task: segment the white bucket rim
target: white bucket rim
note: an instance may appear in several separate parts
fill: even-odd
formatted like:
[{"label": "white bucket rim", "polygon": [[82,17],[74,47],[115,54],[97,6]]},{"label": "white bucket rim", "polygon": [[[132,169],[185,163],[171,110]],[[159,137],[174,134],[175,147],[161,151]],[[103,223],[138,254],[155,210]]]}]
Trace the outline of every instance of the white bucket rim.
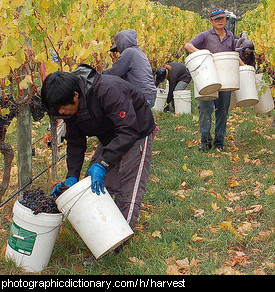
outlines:
[{"label": "white bucket rim", "polygon": [[234,51],[224,51],[226,52],[222,52],[214,53],[213,55],[214,61],[218,59],[220,60],[223,59],[234,59],[239,60],[239,53]]},{"label": "white bucket rim", "polygon": [[249,65],[242,65],[244,66],[239,66],[239,70],[241,72],[239,73],[244,72],[250,71],[255,73],[256,71],[254,67]]},{"label": "white bucket rim", "polygon": [[199,56],[202,56],[207,55],[212,56],[212,54],[209,50],[205,49],[201,49],[203,50],[199,50],[188,55],[185,60],[185,64],[187,65],[190,61]]},{"label": "white bucket rim", "polygon": [[191,90],[176,90],[178,91],[174,91],[173,94],[173,98],[176,99],[191,99]]}]

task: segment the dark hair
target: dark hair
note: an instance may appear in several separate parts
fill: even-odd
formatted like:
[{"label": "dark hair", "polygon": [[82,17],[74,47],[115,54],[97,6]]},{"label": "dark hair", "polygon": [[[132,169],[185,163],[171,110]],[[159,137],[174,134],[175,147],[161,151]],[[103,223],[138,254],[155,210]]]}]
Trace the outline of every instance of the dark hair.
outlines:
[{"label": "dark hair", "polygon": [[157,86],[162,82],[165,80],[166,76],[166,69],[162,67],[156,70],[156,79],[155,86]]},{"label": "dark hair", "polygon": [[44,81],[42,86],[41,93],[41,98],[42,102],[46,108],[49,113],[55,113],[59,107],[63,105],[74,104],[74,92],[80,93],[80,87],[78,83],[78,77],[70,73],[58,71],[48,75]]}]

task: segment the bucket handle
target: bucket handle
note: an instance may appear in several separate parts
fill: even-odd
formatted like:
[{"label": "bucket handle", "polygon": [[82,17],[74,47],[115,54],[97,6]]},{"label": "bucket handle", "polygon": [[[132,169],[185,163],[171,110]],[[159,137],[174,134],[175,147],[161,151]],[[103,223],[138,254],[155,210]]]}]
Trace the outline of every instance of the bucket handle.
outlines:
[{"label": "bucket handle", "polygon": [[201,65],[200,63],[196,68],[191,71],[188,71],[191,73],[195,71],[200,68],[205,61],[209,55],[206,55],[202,62],[201,61]]},{"label": "bucket handle", "polygon": [[87,188],[82,191],[82,193],[78,198],[73,204],[68,211],[66,217],[63,213],[63,222],[66,220],[69,215],[69,214],[71,210],[74,206],[82,197],[91,186],[88,186]]}]

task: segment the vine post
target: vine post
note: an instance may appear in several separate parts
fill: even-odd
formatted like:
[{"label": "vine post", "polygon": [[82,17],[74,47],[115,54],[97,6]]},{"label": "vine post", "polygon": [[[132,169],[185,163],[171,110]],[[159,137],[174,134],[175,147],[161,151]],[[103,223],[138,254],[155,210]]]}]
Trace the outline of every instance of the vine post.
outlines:
[{"label": "vine post", "polygon": [[[18,186],[19,188],[27,183],[32,177],[32,153],[31,134],[32,124],[30,108],[27,102],[22,102],[19,108],[19,112],[17,120],[17,130],[18,164]],[[23,96],[28,96],[30,88],[23,90]],[[25,37],[25,45],[27,46],[31,44],[31,40]],[[22,76],[26,75],[25,69],[22,69]],[[33,0],[28,0],[31,5]]]}]

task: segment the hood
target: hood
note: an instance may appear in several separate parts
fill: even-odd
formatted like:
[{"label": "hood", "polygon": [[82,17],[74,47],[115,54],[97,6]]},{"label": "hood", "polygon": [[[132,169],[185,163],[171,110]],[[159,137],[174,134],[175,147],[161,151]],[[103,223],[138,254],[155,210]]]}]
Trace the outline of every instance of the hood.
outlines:
[{"label": "hood", "polygon": [[250,40],[245,40],[242,45],[242,50],[244,51],[248,49],[249,50],[253,51],[254,49],[254,45],[252,41]]},{"label": "hood", "polygon": [[138,45],[137,44],[137,34],[136,30],[132,29],[128,29],[130,30],[124,30],[115,35],[114,38],[116,45],[116,46],[121,54],[125,49],[126,49],[130,47]]}]

